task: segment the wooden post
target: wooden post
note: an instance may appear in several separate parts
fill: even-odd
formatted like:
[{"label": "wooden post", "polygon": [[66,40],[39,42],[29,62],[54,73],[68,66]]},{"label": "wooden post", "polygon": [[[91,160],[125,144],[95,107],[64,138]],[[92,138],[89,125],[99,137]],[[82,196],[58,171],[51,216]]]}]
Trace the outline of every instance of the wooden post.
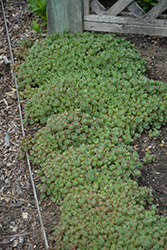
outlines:
[{"label": "wooden post", "polygon": [[81,0],[47,0],[47,26],[48,34],[52,34],[56,32],[57,32],[61,34],[63,33],[65,29],[69,29],[69,32],[73,33],[77,31],[77,32],[82,33],[83,31],[83,1]]}]

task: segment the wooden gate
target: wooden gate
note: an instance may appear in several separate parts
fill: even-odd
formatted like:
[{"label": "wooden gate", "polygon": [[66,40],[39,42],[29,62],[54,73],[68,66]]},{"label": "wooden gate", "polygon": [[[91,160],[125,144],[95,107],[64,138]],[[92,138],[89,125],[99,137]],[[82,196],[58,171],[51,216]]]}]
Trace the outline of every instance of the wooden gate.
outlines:
[{"label": "wooden gate", "polygon": [[108,10],[97,0],[84,0],[84,30],[93,31],[100,31],[118,33],[138,33],[148,35],[163,36],[167,36],[167,16],[163,13],[167,8],[167,0],[158,0],[158,2],[151,10],[146,13],[135,1],[131,0],[117,0]]}]

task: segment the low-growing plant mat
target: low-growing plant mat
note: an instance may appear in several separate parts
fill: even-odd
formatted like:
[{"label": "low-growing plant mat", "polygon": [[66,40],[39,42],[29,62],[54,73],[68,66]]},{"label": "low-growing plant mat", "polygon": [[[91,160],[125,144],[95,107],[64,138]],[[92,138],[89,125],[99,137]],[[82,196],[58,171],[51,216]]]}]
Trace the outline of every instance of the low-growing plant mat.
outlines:
[{"label": "low-growing plant mat", "polygon": [[[42,42],[36,42],[28,52],[24,63],[20,66],[18,74],[19,87],[22,91],[22,98],[28,97],[25,109],[26,113],[25,123],[36,123],[47,124],[32,138],[31,136],[25,137],[22,143],[22,149],[30,153],[31,160],[39,166],[38,172],[44,185],[39,185],[43,198],[50,197],[53,202],[60,203],[63,209],[59,224],[55,229],[56,239],[56,249],[132,249],[136,248],[143,249],[164,249],[167,245],[165,234],[167,227],[165,218],[158,215],[155,206],[151,206],[152,196],[150,190],[137,185],[137,180],[140,175],[141,162],[138,155],[131,146],[134,140],[141,137],[141,133],[146,130],[151,138],[159,136],[159,128],[167,122],[167,83],[151,80],[144,76],[146,69],[146,63],[130,43],[111,34],[104,35],[96,33],[70,34],[66,32],[62,35],[56,34],[48,37]],[[142,160],[144,164],[154,160],[154,156],[148,151]],[[94,212],[94,208],[110,212],[107,218],[102,214]],[[83,224],[82,218],[88,218],[89,223]],[[129,187],[129,200],[125,190]],[[146,205],[150,203],[150,210],[146,211]],[[76,198],[79,203],[74,202],[75,195],[81,195]],[[117,195],[112,194],[116,188]],[[124,225],[123,230],[119,225]],[[121,190],[121,184],[125,188]],[[123,213],[117,213],[117,209]],[[74,223],[70,219],[74,217]],[[110,193],[110,188],[114,185]],[[127,236],[127,227],[129,231]]]},{"label": "low-growing plant mat", "polygon": [[166,235],[164,228],[166,228],[166,218],[157,216],[155,207],[153,207],[147,212],[144,207],[136,204],[132,197],[137,193],[137,184],[135,188],[134,182],[125,183],[119,180],[115,182],[110,182],[110,186],[105,186],[103,190],[86,188],[80,192],[77,190],[67,195],[62,205],[62,215],[60,223],[58,227],[56,227],[56,236],[57,242],[61,237],[63,240],[57,247],[57,249],[68,249],[72,248],[77,249],[155,249],[165,249],[163,241],[165,241]]},{"label": "low-growing plant mat", "polygon": [[137,178],[140,174],[139,168],[142,166],[135,151],[132,155],[126,148],[125,145],[115,146],[110,143],[107,142],[103,143],[88,145],[83,144],[79,147],[75,148],[73,147],[61,154],[52,155],[48,155],[48,159],[45,163],[41,164],[42,170],[38,172],[41,176],[45,175],[42,178],[44,185],[41,186],[41,191],[45,193],[50,195],[52,200],[55,201],[62,200],[72,189],[77,187],[79,191],[80,190],[84,189],[85,186],[89,186],[90,188],[97,187],[100,189],[112,180],[116,180],[120,179],[125,181],[129,180],[129,177]]},{"label": "low-growing plant mat", "polygon": [[[27,88],[28,86],[35,87],[44,85],[55,76],[66,77],[70,75],[75,78],[83,79],[88,77],[95,78],[99,76],[113,76],[118,70],[122,73],[125,73],[132,69],[137,75],[141,75],[142,72],[145,72],[144,62],[137,50],[133,48],[134,46],[121,37],[114,38],[114,35],[108,34],[91,34],[87,32],[82,34],[77,34],[73,35],[68,33],[61,35],[57,34],[50,36],[45,40],[42,41],[39,46],[39,41],[36,41],[33,47],[31,48],[31,52],[27,54],[26,60],[19,71],[18,77],[19,81],[19,88]],[[35,68],[32,63],[32,59],[36,61]],[[41,71],[40,76],[38,73],[39,69]]]}]

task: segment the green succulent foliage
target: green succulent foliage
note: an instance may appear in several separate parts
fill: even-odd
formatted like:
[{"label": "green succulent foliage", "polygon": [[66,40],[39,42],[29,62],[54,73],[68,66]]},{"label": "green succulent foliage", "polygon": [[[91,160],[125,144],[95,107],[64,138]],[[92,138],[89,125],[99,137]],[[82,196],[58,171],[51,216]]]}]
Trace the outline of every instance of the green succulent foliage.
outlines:
[{"label": "green succulent foliage", "polygon": [[[165,249],[166,241],[167,219],[156,214],[155,206],[152,206],[150,210],[146,211],[144,207],[136,203],[136,191],[137,185],[131,181],[125,183],[119,180],[110,182],[110,185],[106,186],[100,190],[92,188],[93,189],[86,188],[79,192],[77,190],[74,192],[67,195],[61,207],[62,211],[61,219],[59,225],[55,227],[55,235],[56,249],[80,249],[84,250],[91,249],[95,249],[99,250],[104,249],[108,250],[111,249],[120,249],[124,250],[135,249]],[[139,190],[137,196],[139,200],[141,195]]]},{"label": "green succulent foliage", "polygon": [[[166,219],[157,215],[154,206],[147,212],[144,206],[152,201],[149,188],[138,187],[136,181],[140,174],[140,168],[142,164],[137,154],[130,145],[134,138],[139,138],[143,130],[148,130],[150,138],[159,136],[158,129],[167,122],[167,84],[147,79],[143,74],[146,70],[145,62],[130,43],[121,38],[117,38],[110,34],[85,33],[81,34],[70,34],[66,33],[62,35],[56,34],[48,37],[41,42],[37,41],[33,45],[18,72],[18,82],[22,97],[27,99],[25,121],[31,124],[39,122],[46,125],[34,137],[28,136],[23,139],[22,148],[30,153],[31,160],[39,166],[39,174],[43,183],[40,187],[43,197],[50,196],[52,201],[61,203],[63,213],[59,225],[55,229],[56,249],[128,249],[151,249],[158,250],[167,248],[166,235]],[[148,163],[155,159],[148,152],[142,163]]]},{"label": "green succulent foliage", "polygon": [[89,114],[80,112],[80,110],[76,110],[72,112],[64,112],[64,113],[52,116],[48,120],[46,126],[37,132],[33,138],[30,136],[24,137],[21,143],[21,147],[24,151],[28,151],[31,149],[30,153],[31,159],[34,163],[39,164],[46,161],[47,158],[50,153],[60,154],[69,149],[69,147],[78,147],[83,144],[91,144],[103,142],[110,141],[110,137],[109,132],[102,119],[98,119],[93,117]]},{"label": "green succulent foliage", "polygon": [[67,77],[71,76],[74,78],[81,78],[89,76],[93,79],[100,75],[104,77],[110,77],[114,76],[116,72],[125,73],[129,71],[133,72],[134,74],[141,75],[145,70],[145,62],[137,50],[129,42],[122,38],[117,38],[110,34],[92,34],[87,32],[82,34],[74,33],[76,34],[70,34],[66,33],[62,35],[57,34],[46,37],[48,38],[40,42],[36,41],[25,61],[19,71],[18,77],[20,89],[25,89],[29,85],[32,87],[36,87],[45,85],[56,76],[58,79],[66,75]]},{"label": "green succulent foliage", "polygon": [[138,158],[138,154],[134,152],[131,153],[127,150],[125,145],[115,146],[108,142],[104,142],[106,143],[101,143],[89,145],[82,145],[76,148],[73,147],[66,151],[62,154],[52,154],[48,155],[48,159],[45,163],[41,164],[41,170],[37,173],[41,176],[43,184],[41,187],[41,191],[46,194],[50,196],[53,201],[58,201],[64,198],[68,193],[73,192],[73,188],[78,188],[78,192],[82,191],[86,185],[89,185],[92,189],[94,185],[99,187],[99,188],[109,183],[112,179],[116,180],[121,179],[127,181],[131,177],[136,179],[141,175],[139,170],[142,165]]},{"label": "green succulent foliage", "polygon": [[150,163],[154,161],[155,161],[155,156],[154,155],[149,152],[151,151],[147,151],[145,157],[143,159],[143,163],[146,164]]},{"label": "green succulent foliage", "polygon": [[105,124],[110,129],[114,128],[114,133],[110,130],[110,134],[112,134],[114,143],[119,143],[121,139],[124,143],[128,144],[132,142],[132,137],[138,138],[143,131],[148,129],[155,130],[160,128],[162,124],[165,124],[167,120],[167,100],[166,96],[167,84],[160,82],[150,80],[143,76],[139,78],[128,73],[127,74],[119,75],[112,78],[100,78],[92,80],[88,78],[84,80],[72,79],[61,79],[56,84],[52,84],[48,86],[41,86],[36,93],[34,93],[31,99],[27,101],[25,109],[26,111],[26,122],[31,123],[39,122],[45,124],[47,120],[51,115],[66,112],[64,111],[72,112],[76,109],[80,109],[81,111],[89,114],[97,118],[103,119]]},{"label": "green succulent foliage", "polygon": [[150,130],[149,133],[149,137],[154,138],[158,138],[160,134],[160,131],[156,129],[152,129],[154,130]]},{"label": "green succulent foliage", "polygon": [[[95,112],[99,106],[103,107],[103,101],[99,94],[100,90],[95,92],[95,90],[97,83],[90,80],[92,79],[83,80],[79,81],[80,80],[74,78],[66,79],[61,78],[58,82],[52,81],[55,82],[47,86],[41,86],[38,90],[38,92],[35,92],[30,100],[26,103],[26,118],[29,123],[40,122],[44,124],[47,120],[52,114],[58,114],[62,113],[66,111],[74,111],[75,109],[79,109],[83,112],[87,113],[92,114],[94,108]],[[89,82],[90,86],[87,88]],[[104,86],[104,81],[103,84]]]}]

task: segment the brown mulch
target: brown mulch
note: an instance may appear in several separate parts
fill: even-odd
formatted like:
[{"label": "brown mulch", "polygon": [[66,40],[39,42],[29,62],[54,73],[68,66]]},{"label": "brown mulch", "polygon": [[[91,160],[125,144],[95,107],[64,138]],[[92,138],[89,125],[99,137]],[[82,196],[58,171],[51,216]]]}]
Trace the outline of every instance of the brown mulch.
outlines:
[{"label": "brown mulch", "polygon": [[[10,61],[10,53],[4,23],[2,9],[0,4],[0,249],[10,250],[13,249],[45,249],[44,241],[40,228],[40,224],[30,180],[27,164],[25,157],[20,158],[21,154],[19,146],[22,135],[15,86],[12,77],[9,63],[6,64],[3,55]],[[145,152],[148,150],[155,155],[155,162],[143,166],[139,180],[139,185],[145,185],[149,187],[154,196],[154,203],[157,207],[160,214],[167,215],[167,170],[166,166],[167,158],[167,126],[161,129],[161,133],[159,139],[150,139],[146,131],[139,140],[134,141],[134,149],[138,152],[141,159],[145,156]],[[155,80],[167,81],[167,38],[161,37],[161,38],[139,35],[118,35],[124,37],[135,45],[151,68],[147,71],[147,76]],[[32,36],[35,32],[27,27],[31,26],[32,16],[26,8],[29,2],[25,0],[9,0],[4,2],[5,10],[13,52],[18,48],[18,41],[25,39],[38,39],[39,37]],[[58,220],[60,216],[60,209],[48,199],[48,200],[41,201],[39,192],[37,188],[37,192],[40,203],[40,207],[50,249],[53,244],[51,240],[54,225]],[[41,182],[36,173],[36,166],[32,166],[33,177],[36,187]],[[25,127],[26,134],[38,130],[38,126]],[[6,143],[5,139],[9,139],[9,147]],[[9,138],[5,137],[9,135]]]},{"label": "brown mulch", "polygon": [[[0,249],[10,250],[13,249],[22,249],[26,250],[39,249],[45,249],[45,246],[41,229],[37,210],[28,170],[27,163],[25,157],[21,158],[22,153],[19,148],[20,142],[22,135],[15,84],[12,78],[10,64],[6,64],[3,56],[6,56],[7,60],[11,60],[10,54],[4,22],[2,9],[0,3]],[[4,5],[11,43],[14,55],[14,59],[16,59],[15,51],[18,47],[18,41],[25,39],[35,40],[40,38],[32,35],[36,32],[26,27],[31,26],[32,20],[32,15],[26,8],[28,5],[28,1],[20,0],[21,1],[10,0],[3,3]],[[38,189],[36,189],[40,204],[40,208],[47,237],[48,242],[51,250],[51,239],[53,228],[59,217],[60,212],[58,207],[49,200],[41,201]],[[32,173],[36,188],[40,181],[36,173],[36,168],[33,166]],[[9,136],[9,145],[7,145],[5,136]],[[31,129],[31,133],[37,130],[37,126],[32,128]],[[26,134],[29,128],[25,126],[25,130]]]}]

